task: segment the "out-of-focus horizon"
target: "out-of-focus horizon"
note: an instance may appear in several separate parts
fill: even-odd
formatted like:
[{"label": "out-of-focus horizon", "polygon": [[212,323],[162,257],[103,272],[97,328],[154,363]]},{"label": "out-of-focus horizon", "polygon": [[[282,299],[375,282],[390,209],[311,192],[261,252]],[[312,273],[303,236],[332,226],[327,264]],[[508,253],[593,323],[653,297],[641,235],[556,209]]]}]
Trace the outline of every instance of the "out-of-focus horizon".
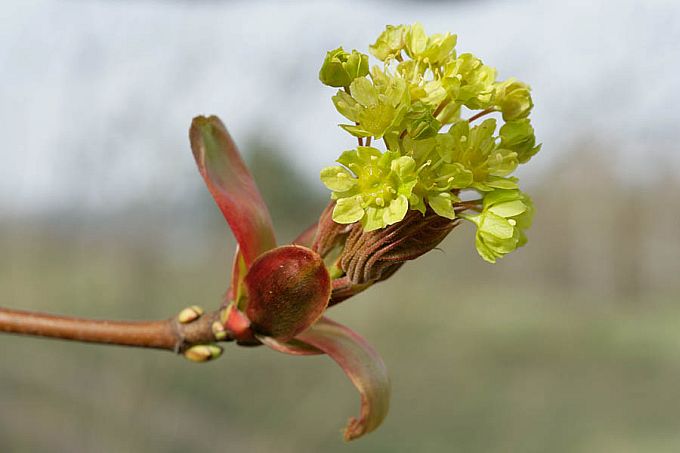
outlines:
[{"label": "out-of-focus horizon", "polygon": [[680,197],[680,155],[677,144],[680,92],[675,87],[680,61],[680,4],[671,0],[633,1],[290,2],[11,0],[0,6],[0,131],[0,305],[84,316],[142,319],[169,316],[188,304],[216,305],[225,289],[233,239],[202,183],[189,150],[187,131],[192,115],[218,113],[239,144],[272,211],[280,242],[286,242],[315,220],[330,196],[318,180],[318,170],[355,143],[337,125],[341,119],[316,75],[326,51],[340,45],[364,51],[386,24],[422,22],[428,32],[457,32],[459,51],[471,51],[498,70],[501,78],[515,76],[531,85],[536,106],[532,120],[543,149],[519,177],[538,208],[528,245],[491,266],[476,255],[472,228],[462,225],[435,251],[403,268],[392,279],[333,309],[331,315],[364,335],[384,357],[394,384],[392,408],[383,428],[354,444],[342,445],[338,429],[359,404],[343,376],[328,360],[285,357],[267,350],[227,346],[223,359],[198,367],[168,354],[0,336],[0,451],[22,451],[347,451],[675,452],[680,448],[680,304]]},{"label": "out-of-focus horizon", "polygon": [[680,112],[672,107],[680,101],[680,90],[674,89],[680,63],[680,4],[669,0],[566,2],[555,0],[540,2],[525,1],[433,2],[189,2],[67,1],[6,1],[0,10],[3,25],[0,29],[0,127],[3,133],[3,159],[0,168],[0,210],[5,216],[81,207],[89,211],[105,211],[148,200],[172,203],[194,199],[202,188],[195,179],[186,137],[189,120],[198,113],[219,114],[248,155],[247,142],[254,136],[272,143],[298,168],[303,179],[321,189],[317,171],[354,143],[335,126],[342,121],[329,100],[333,92],[316,78],[326,50],[340,46],[365,50],[387,23],[422,22],[430,33],[449,31],[459,34],[458,52],[470,51],[498,69],[500,78],[515,76],[533,86],[536,136],[547,145],[528,171],[531,175],[560,165],[585,141],[594,140],[607,149],[607,165],[628,184],[653,181],[661,175],[679,173],[675,125],[680,123]]}]

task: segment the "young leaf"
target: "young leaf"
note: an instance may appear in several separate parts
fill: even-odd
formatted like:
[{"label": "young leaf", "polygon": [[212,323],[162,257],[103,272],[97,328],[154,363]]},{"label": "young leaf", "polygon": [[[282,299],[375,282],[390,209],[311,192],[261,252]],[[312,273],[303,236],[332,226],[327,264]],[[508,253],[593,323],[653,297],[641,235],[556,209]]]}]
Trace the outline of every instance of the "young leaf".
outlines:
[{"label": "young leaf", "polygon": [[390,384],[386,368],[380,356],[362,337],[350,329],[329,319],[324,317],[310,328],[298,335],[296,339],[315,347],[327,354],[340,365],[360,393],[361,399],[361,408],[359,418],[351,417],[344,433],[344,437],[348,442],[374,430],[380,425],[387,414],[389,408]]},{"label": "young leaf", "polygon": [[247,265],[251,264],[259,255],[276,246],[274,232],[268,210],[251,175],[241,157],[235,144],[222,122],[215,116],[206,117],[198,116],[192,122],[190,133],[191,147],[200,172],[212,196],[229,224],[240,247],[240,251]]}]

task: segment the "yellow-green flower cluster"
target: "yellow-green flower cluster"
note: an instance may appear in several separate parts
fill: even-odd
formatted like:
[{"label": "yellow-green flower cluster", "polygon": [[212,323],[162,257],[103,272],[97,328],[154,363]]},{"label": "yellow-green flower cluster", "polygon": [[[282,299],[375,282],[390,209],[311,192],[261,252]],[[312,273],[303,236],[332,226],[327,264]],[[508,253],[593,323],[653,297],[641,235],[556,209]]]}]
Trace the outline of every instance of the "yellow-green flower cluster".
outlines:
[{"label": "yellow-green flower cluster", "polygon": [[321,178],[325,185],[333,191],[333,198],[337,200],[333,215],[335,222],[346,224],[360,221],[366,231],[379,229],[402,220],[408,211],[409,204],[408,200],[417,181],[415,162],[412,158],[392,151],[383,152],[371,147],[360,146],[355,150],[350,150],[343,153],[337,161],[346,167],[325,167],[321,173]]},{"label": "yellow-green flower cluster", "polygon": [[[348,53],[339,48],[328,53],[320,71],[320,79],[324,84],[339,88],[332,100],[338,112],[351,122],[339,126],[359,140],[359,147],[343,153],[337,163],[344,165],[322,169],[321,179],[333,193],[332,198],[337,201],[332,218],[339,223],[361,222],[366,230],[378,229],[402,220],[410,208],[424,214],[429,210],[451,220],[458,216],[477,224],[477,249],[483,258],[491,262],[526,242],[523,229],[528,228],[533,210],[529,198],[519,191],[518,179],[511,176],[518,166],[527,162],[540,150],[529,117],[533,104],[529,86],[513,78],[497,81],[495,70],[470,53],[457,54],[457,36],[449,33],[427,36],[421,24],[388,26],[368,49],[381,63],[368,69],[368,56],[354,50]],[[364,145],[382,139],[386,151]],[[465,191],[479,194],[477,198],[463,195]],[[470,215],[466,210],[478,211],[477,215]]]}]

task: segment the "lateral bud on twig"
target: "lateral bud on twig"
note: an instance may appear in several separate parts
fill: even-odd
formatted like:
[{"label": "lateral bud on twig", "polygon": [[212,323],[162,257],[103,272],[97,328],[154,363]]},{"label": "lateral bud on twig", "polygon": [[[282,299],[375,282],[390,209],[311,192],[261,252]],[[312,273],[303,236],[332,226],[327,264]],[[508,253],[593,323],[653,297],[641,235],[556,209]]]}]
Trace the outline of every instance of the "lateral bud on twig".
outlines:
[{"label": "lateral bud on twig", "polygon": [[214,336],[217,341],[222,341],[227,339],[228,335],[228,333],[226,329],[223,324],[219,321],[215,321],[211,326],[212,332]]},{"label": "lateral bud on twig", "polygon": [[196,305],[192,305],[192,306],[185,308],[181,310],[177,317],[178,323],[186,324],[196,320],[202,315],[203,315],[204,311],[201,307]]},{"label": "lateral bud on twig", "polygon": [[189,348],[183,353],[184,357],[191,361],[199,363],[205,362],[216,359],[222,355],[223,349],[217,345],[209,344],[203,345],[196,345]]}]

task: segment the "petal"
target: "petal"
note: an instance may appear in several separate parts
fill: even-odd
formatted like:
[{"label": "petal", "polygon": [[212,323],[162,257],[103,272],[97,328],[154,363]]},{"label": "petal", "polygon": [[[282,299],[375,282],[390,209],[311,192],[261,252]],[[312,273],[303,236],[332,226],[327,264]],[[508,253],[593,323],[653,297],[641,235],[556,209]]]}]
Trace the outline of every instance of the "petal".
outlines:
[{"label": "petal", "polygon": [[372,83],[366,78],[361,77],[353,80],[349,88],[350,89],[351,97],[364,106],[368,107],[378,105],[378,92]]},{"label": "petal", "polygon": [[512,238],[515,230],[513,225],[506,219],[489,212],[482,214],[482,221],[479,227],[480,232],[486,233],[501,239],[508,239]]},{"label": "petal", "polygon": [[348,328],[325,317],[295,338],[315,347],[327,354],[340,365],[360,393],[361,399],[361,409],[359,419],[351,417],[344,433],[344,438],[349,441],[357,438],[376,429],[381,424],[389,409],[390,384],[385,365],[378,353],[359,335]]},{"label": "petal", "polygon": [[383,214],[383,220],[386,225],[390,225],[398,222],[402,220],[405,216],[408,211],[409,204],[408,203],[408,198],[402,194],[390,202],[388,206],[384,209]]},{"label": "petal", "polygon": [[283,341],[291,339],[318,320],[326,308],[330,298],[331,288],[331,279],[323,260],[319,254],[305,247],[293,245],[276,248],[263,254],[253,263],[245,277],[244,282],[247,295],[247,306],[244,313],[252,323],[252,329],[258,334],[268,336]]},{"label": "petal", "polygon": [[337,201],[333,211],[332,217],[333,221],[342,224],[350,224],[360,220],[364,215],[364,210],[361,206],[361,195],[345,198],[341,198]]},{"label": "petal", "polygon": [[191,147],[200,172],[204,179],[209,190],[232,230],[240,247],[241,252],[247,265],[251,264],[259,255],[276,246],[275,237],[269,213],[253,179],[241,157],[235,144],[221,121],[215,116],[206,117],[198,116],[192,122],[190,133]]},{"label": "petal", "polygon": [[523,213],[527,210],[527,206],[520,200],[513,200],[493,205],[487,210],[500,217],[507,218],[513,217]]},{"label": "petal", "polygon": [[323,168],[320,173],[320,178],[324,185],[329,189],[336,192],[345,192],[349,190],[357,184],[356,178],[345,168],[337,166]]},{"label": "petal", "polygon": [[450,219],[454,219],[456,215],[455,216],[455,211],[452,205],[452,198],[450,193],[446,192],[443,192],[427,198],[430,206],[437,215]]}]

